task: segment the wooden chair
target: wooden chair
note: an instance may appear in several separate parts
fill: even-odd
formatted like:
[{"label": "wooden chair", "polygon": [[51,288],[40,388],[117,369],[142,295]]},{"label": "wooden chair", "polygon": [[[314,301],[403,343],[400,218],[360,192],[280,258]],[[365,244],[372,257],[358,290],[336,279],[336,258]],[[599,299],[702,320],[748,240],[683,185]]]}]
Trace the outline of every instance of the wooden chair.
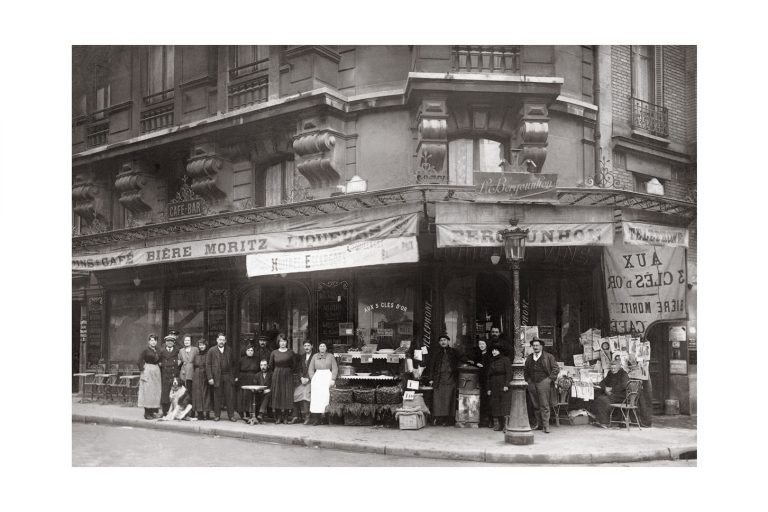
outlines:
[{"label": "wooden chair", "polygon": [[[639,395],[642,388],[642,381],[638,380],[630,380],[627,387],[625,399],[620,403],[610,404],[611,410],[609,420],[609,426],[612,426],[614,422],[619,424],[623,424],[629,430],[630,425],[636,425],[640,431],[641,428],[637,412]],[[613,420],[614,412],[618,410],[621,414],[621,419],[617,420]],[[630,421],[633,414],[634,414],[635,421]]]},{"label": "wooden chair", "polygon": [[555,386],[557,401],[552,406],[555,421],[557,426],[560,426],[561,413],[564,411],[566,416],[562,419],[567,419],[570,423],[570,417],[568,417],[568,412],[570,392],[572,386],[573,380],[566,376],[558,378]]}]

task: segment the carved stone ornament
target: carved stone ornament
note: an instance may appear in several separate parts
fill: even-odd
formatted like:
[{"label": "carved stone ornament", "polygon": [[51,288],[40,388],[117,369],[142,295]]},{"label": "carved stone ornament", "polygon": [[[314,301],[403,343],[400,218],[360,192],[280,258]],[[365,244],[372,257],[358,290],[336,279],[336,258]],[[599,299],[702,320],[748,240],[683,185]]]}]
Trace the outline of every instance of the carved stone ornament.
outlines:
[{"label": "carved stone ornament", "polygon": [[73,186],[72,195],[74,213],[89,223],[96,217],[95,204],[95,200],[100,193],[99,189],[90,182],[76,184]]},{"label": "carved stone ornament", "polygon": [[337,148],[337,140],[335,135],[327,130],[322,132],[315,132],[299,136],[293,141],[293,147],[296,157],[296,170],[306,178],[312,188],[321,188],[335,185],[341,177],[338,171],[340,152]]},{"label": "carved stone ornament", "polygon": [[447,130],[447,108],[445,100],[439,99],[424,99],[421,104],[416,116],[416,124],[419,136],[416,151],[421,161],[422,170],[426,160],[436,173],[445,173],[445,165],[448,147]]},{"label": "carved stone ornament", "polygon": [[188,162],[186,169],[186,174],[192,179],[191,190],[196,194],[208,201],[216,201],[226,197],[226,193],[217,187],[217,173],[224,168],[224,162],[219,156],[205,151],[198,148]]},{"label": "carved stone ornament", "polygon": [[130,164],[124,164],[115,181],[115,190],[120,193],[119,202],[129,211],[135,215],[140,215],[151,210],[153,208],[142,199],[142,191],[150,180],[148,176],[137,168]]},{"label": "carved stone ornament", "polygon": [[535,104],[525,103],[521,110],[521,118],[519,128],[519,134],[521,142],[520,147],[520,162],[528,165],[530,172],[541,173],[546,158],[547,152],[549,125],[548,111],[544,104]]}]

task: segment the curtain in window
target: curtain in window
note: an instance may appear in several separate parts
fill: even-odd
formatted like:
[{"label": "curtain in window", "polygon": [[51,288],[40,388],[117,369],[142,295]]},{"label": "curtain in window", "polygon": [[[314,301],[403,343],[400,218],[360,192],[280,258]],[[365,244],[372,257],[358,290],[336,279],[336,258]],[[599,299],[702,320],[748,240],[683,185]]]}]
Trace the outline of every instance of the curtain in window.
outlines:
[{"label": "curtain in window", "polygon": [[174,46],[153,46],[149,48],[148,61],[147,88],[148,95],[156,94],[173,87],[174,75],[174,68],[173,64],[174,56]]},{"label": "curtain in window", "polygon": [[633,68],[632,72],[633,82],[633,96],[639,99],[653,104],[655,100],[654,93],[654,53],[653,46],[643,45],[633,45],[632,48],[633,57],[632,62]]},{"label": "curtain in window", "polygon": [[281,162],[268,168],[266,172],[265,181],[265,206],[273,206],[281,204],[283,197],[283,163]]},{"label": "curtain in window", "polygon": [[451,339],[450,345],[463,351],[474,344],[471,338],[472,329],[471,324],[475,318],[474,306],[475,302],[475,278],[471,276],[453,278],[446,287],[444,298],[444,321],[447,333]]},{"label": "curtain in window", "polygon": [[472,167],[473,163],[473,140],[469,139],[458,139],[449,142],[449,183],[457,185],[471,185],[473,181]]}]

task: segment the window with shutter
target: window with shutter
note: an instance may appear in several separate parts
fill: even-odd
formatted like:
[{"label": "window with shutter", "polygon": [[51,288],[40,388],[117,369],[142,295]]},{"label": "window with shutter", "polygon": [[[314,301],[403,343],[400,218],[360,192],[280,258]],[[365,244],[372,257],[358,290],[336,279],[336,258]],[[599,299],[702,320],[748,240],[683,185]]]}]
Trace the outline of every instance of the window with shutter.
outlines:
[{"label": "window with shutter", "polygon": [[663,75],[663,46],[631,45],[631,78],[632,127],[655,136],[662,137],[668,137],[668,115],[667,110],[664,106]]}]

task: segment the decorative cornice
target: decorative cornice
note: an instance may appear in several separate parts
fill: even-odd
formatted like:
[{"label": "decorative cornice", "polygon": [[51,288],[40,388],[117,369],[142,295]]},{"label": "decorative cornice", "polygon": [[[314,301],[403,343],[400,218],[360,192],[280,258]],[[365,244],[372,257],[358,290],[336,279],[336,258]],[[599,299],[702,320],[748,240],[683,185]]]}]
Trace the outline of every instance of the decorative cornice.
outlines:
[{"label": "decorative cornice", "polygon": [[140,215],[152,209],[150,205],[143,201],[142,194],[142,190],[147,184],[149,180],[148,176],[144,173],[137,169],[131,164],[124,164],[115,181],[115,189],[120,193],[119,202],[134,215]]},{"label": "decorative cornice", "polygon": [[286,59],[290,59],[309,53],[315,53],[331,60],[337,63],[340,62],[341,58],[338,52],[332,50],[326,46],[318,45],[301,45],[291,47],[285,50],[284,55]]}]

